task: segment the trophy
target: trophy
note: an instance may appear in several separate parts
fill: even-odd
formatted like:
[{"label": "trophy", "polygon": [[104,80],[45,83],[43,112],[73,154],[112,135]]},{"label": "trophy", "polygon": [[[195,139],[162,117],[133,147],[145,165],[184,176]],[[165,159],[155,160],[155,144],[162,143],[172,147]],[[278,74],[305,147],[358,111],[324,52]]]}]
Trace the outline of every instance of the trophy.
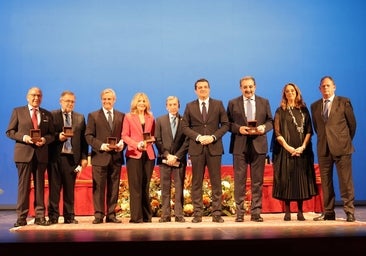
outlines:
[{"label": "trophy", "polygon": [[35,143],[41,140],[41,130],[39,129],[30,129],[30,136],[33,142]]},{"label": "trophy", "polygon": [[118,148],[117,143],[117,138],[115,137],[107,137],[107,143],[109,144],[108,146],[109,148],[114,149]]},{"label": "trophy", "polygon": [[64,126],[63,129],[64,136],[68,137],[72,137],[73,135],[72,127],[66,126]]},{"label": "trophy", "polygon": [[259,134],[257,130],[257,120],[250,120],[252,121],[248,121],[248,127],[249,127],[248,131],[250,135],[257,135]]},{"label": "trophy", "polygon": [[143,134],[143,138],[145,143],[152,143],[155,141],[152,137],[151,139],[151,135],[150,132],[144,132]]}]

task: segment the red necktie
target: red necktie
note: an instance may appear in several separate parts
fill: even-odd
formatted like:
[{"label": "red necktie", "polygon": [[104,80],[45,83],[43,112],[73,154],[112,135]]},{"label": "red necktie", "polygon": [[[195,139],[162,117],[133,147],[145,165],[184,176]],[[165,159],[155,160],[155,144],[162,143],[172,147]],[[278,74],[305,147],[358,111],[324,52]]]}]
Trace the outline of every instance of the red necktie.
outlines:
[{"label": "red necktie", "polygon": [[37,109],[35,108],[31,109],[33,110],[32,117],[33,128],[36,129],[38,129],[38,124],[37,113]]}]

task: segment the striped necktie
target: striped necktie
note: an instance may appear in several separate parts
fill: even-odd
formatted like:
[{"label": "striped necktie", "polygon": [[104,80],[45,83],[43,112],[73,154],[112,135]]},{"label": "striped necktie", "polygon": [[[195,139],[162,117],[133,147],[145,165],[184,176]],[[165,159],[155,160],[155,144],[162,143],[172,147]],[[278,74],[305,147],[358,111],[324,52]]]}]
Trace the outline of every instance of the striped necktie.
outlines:
[{"label": "striped necktie", "polygon": [[327,121],[329,116],[329,106],[330,100],[328,99],[326,100],[324,100],[323,111],[323,117],[325,121]]}]

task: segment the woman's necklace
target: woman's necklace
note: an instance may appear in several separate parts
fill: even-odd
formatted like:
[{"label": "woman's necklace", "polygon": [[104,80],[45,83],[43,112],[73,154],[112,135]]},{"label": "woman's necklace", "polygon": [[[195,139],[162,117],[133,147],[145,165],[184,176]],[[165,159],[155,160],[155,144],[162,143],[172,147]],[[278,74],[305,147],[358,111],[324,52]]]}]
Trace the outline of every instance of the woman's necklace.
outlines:
[{"label": "woman's necklace", "polygon": [[302,123],[301,121],[301,126],[299,126],[294,115],[293,114],[292,109],[291,111],[292,107],[288,106],[287,108],[291,116],[296,127],[298,132],[301,133],[305,132],[304,131],[304,121],[305,119],[303,114],[301,110],[301,108],[299,108],[300,113],[302,117],[301,119]]}]

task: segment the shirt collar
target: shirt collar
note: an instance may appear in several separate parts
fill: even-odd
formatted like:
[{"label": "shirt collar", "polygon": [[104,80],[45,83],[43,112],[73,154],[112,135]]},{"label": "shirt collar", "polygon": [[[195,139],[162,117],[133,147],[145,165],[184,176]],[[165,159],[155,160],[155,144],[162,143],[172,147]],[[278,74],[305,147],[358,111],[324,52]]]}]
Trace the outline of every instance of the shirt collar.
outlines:
[{"label": "shirt collar", "polygon": [[109,110],[108,110],[104,108],[103,109],[103,110],[106,116],[107,114],[108,116],[108,111],[112,112],[110,113],[113,114],[113,108]]},{"label": "shirt collar", "polygon": [[208,98],[204,100],[199,99],[199,103],[201,106],[204,101],[206,103],[206,107],[207,106],[209,102],[209,98]]},{"label": "shirt collar", "polygon": [[333,95],[327,99],[324,99],[323,97],[323,103],[327,100],[329,100],[331,104],[333,102],[335,95]]},{"label": "shirt collar", "polygon": [[[34,107],[30,105],[28,105],[29,111],[32,111]],[[37,107],[36,108],[39,112],[39,107]]]},{"label": "shirt collar", "polygon": [[244,102],[245,101],[249,99],[253,100],[254,102],[255,100],[255,95],[251,96],[253,97],[248,98],[243,95]]}]

